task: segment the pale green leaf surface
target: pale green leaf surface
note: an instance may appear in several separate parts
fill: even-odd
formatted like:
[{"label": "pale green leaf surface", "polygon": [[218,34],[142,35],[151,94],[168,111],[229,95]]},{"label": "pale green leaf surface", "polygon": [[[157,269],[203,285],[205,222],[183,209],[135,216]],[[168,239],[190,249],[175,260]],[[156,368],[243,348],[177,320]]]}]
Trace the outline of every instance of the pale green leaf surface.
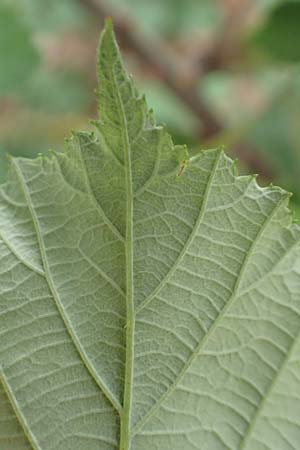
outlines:
[{"label": "pale green leaf surface", "polygon": [[64,154],[54,153],[51,158],[40,157],[35,160],[12,159],[9,179],[1,189],[0,212],[0,352],[1,380],[6,393],[0,391],[0,424],[7,419],[11,425],[0,434],[0,450],[10,449],[5,442],[17,435],[20,450],[30,446],[34,450],[227,450],[297,450],[300,440],[300,229],[292,222],[287,206],[289,194],[277,187],[259,188],[254,177],[237,177],[233,163],[222,151],[206,151],[184,165],[185,148],[175,147],[164,128],[157,126],[124,70],[109,23],[102,37],[99,53],[99,120],[94,133],[73,133]]},{"label": "pale green leaf surface", "polygon": [[13,408],[12,407],[5,392],[2,384],[0,384],[0,414],[1,412],[0,421],[0,448],[7,450],[30,450],[32,449],[23,431],[21,426],[16,419]]}]

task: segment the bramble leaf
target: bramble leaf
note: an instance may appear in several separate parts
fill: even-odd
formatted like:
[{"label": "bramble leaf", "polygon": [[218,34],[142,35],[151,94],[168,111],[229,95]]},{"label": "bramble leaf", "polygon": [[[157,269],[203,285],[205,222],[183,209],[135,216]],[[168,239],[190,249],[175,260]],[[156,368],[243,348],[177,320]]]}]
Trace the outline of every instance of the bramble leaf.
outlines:
[{"label": "bramble leaf", "polygon": [[300,229],[292,220],[287,206],[289,194],[277,187],[260,188],[252,176],[237,177],[233,162],[220,150],[207,151],[188,160],[186,148],[174,146],[165,128],[157,125],[124,69],[109,21],[99,47],[99,117],[93,133],[75,132],[67,143],[65,152],[30,160],[18,158],[11,159],[8,181],[0,190],[0,450],[195,450],[297,450],[300,439]]}]

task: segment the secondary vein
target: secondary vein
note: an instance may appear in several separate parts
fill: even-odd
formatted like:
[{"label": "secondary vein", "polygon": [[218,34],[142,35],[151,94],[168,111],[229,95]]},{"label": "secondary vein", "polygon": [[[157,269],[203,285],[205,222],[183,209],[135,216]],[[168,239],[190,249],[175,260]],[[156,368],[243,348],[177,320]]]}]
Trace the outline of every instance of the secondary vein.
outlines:
[{"label": "secondary vein", "polygon": [[157,402],[153,406],[148,412],[135,426],[133,431],[133,435],[136,435],[155,413],[163,402],[171,395],[183,378],[187,371],[191,366],[195,359],[198,357],[205,346],[208,340],[213,334],[231,306],[237,297],[238,290],[247,266],[255,248],[266,228],[276,214],[278,210],[282,205],[286,197],[282,197],[278,204],[277,203],[270,215],[266,219],[262,226],[259,229],[243,261],[231,295],[213,324],[195,350],[190,356],[180,373],[173,383]]},{"label": "secondary vein", "polygon": [[221,150],[220,150],[213,165],[209,179],[207,183],[204,195],[198,217],[196,221],[193,229],[188,238],[186,242],[173,265],[167,274],[158,285],[154,291],[142,302],[136,310],[136,315],[140,313],[159,293],[163,288],[176,270],[178,266],[182,260],[187,250],[194,238],[201,222],[204,214],[206,210],[207,203],[214,177],[217,170],[218,165],[222,152]]},{"label": "secondary vein", "polygon": [[20,425],[33,450],[42,450],[31,431],[29,426],[24,416],[20,410],[18,403],[11,389],[8,381],[2,369],[0,367],[0,381],[7,396]]},{"label": "secondary vein", "polygon": [[11,253],[24,265],[29,269],[34,272],[38,275],[44,277],[45,277],[45,275],[44,271],[40,269],[33,264],[27,261],[19,254],[15,248],[11,243],[5,236],[3,232],[0,229],[0,238],[6,246]]},{"label": "secondary vein", "polygon": [[124,237],[108,217],[97,199],[91,185],[88,174],[85,161],[82,154],[82,149],[80,143],[79,144],[80,158],[84,172],[85,179],[87,188],[90,195],[95,205],[101,216],[106,224],[117,238],[122,242],[124,242]]},{"label": "secondary vein", "polygon": [[48,286],[61,317],[64,323],[74,345],[78,352],[85,366],[94,380],[116,411],[120,414],[121,410],[121,406],[110,390],[100,378],[96,372],[80,342],[80,341],[65,312],[58,293],[55,287],[51,274],[49,266],[45,247],[37,216],[25,181],[21,170],[15,159],[12,159],[20,185],[22,189],[29,211],[31,215],[36,233],[44,268],[45,276]]}]

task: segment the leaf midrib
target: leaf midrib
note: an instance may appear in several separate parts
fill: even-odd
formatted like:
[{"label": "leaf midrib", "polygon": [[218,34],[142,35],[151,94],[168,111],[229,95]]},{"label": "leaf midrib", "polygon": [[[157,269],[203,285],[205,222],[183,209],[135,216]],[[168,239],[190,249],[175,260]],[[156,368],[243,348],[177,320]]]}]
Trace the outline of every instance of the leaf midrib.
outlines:
[{"label": "leaf midrib", "polygon": [[120,120],[124,154],[125,179],[126,189],[126,228],[125,233],[126,291],[126,353],[124,383],[124,389],[123,408],[120,417],[121,422],[120,437],[120,450],[129,450],[131,441],[131,419],[133,380],[134,346],[134,334],[135,322],[134,318],[133,275],[133,192],[131,162],[131,149],[129,137],[127,120],[119,87],[116,78],[112,63],[111,68],[111,74],[116,94],[115,99]]}]

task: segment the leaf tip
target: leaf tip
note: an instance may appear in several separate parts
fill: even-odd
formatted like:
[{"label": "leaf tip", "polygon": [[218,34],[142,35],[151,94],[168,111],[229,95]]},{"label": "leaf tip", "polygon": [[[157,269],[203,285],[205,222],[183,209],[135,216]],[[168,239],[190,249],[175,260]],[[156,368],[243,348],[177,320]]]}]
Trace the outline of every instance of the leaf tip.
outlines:
[{"label": "leaf tip", "polygon": [[106,16],[105,21],[105,29],[108,30],[113,31],[113,20],[112,16]]},{"label": "leaf tip", "polygon": [[100,37],[99,47],[98,56],[100,52],[101,54],[101,50],[104,45],[106,45],[106,43],[113,44],[113,46],[117,47],[117,45],[114,30],[113,21],[111,17],[106,17],[104,27]]}]

